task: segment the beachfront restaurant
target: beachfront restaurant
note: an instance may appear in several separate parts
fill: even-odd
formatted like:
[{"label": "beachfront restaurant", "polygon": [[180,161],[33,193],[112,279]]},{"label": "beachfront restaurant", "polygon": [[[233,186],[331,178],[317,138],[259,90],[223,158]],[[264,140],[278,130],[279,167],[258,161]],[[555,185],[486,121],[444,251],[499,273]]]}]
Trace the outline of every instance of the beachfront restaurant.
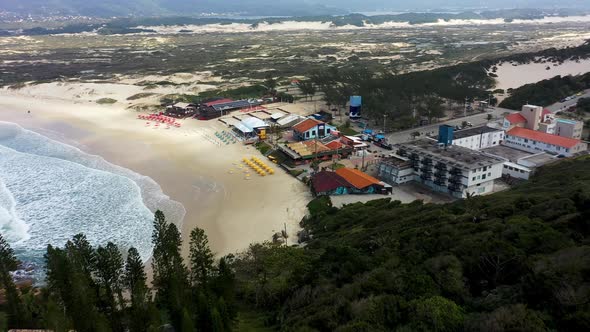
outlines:
[{"label": "beachfront restaurant", "polygon": [[166,109],[165,114],[169,116],[180,118],[182,118],[194,115],[196,111],[196,105],[188,103],[180,102],[167,106]]},{"label": "beachfront restaurant", "polygon": [[254,117],[250,117],[244,119],[238,123],[234,125],[233,131],[239,136],[247,139],[254,138],[258,136],[262,130],[266,130],[270,127],[267,123],[260,119]]},{"label": "beachfront restaurant", "polygon": [[292,160],[294,164],[304,164],[311,161],[312,159],[329,160],[335,155],[339,155],[343,158],[347,157],[352,152],[352,148],[349,147],[342,144],[332,143],[332,142],[325,144],[318,140],[311,140],[307,141],[294,142],[278,145],[279,149]]}]

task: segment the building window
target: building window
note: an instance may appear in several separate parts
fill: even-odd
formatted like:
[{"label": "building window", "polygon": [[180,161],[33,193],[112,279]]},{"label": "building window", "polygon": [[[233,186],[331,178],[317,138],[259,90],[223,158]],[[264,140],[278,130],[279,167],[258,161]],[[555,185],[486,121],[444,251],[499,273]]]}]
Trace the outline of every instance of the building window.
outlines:
[{"label": "building window", "polygon": [[482,176],[482,180],[486,179],[486,174],[483,174]]},{"label": "building window", "polygon": [[487,169],[487,166],[486,166],[484,167],[483,168],[484,173]]},{"label": "building window", "polygon": [[476,177],[474,177],[473,176],[472,181],[475,181],[476,179]]},{"label": "building window", "polygon": [[312,136],[315,136],[316,135],[316,131],[314,129],[312,132]]},{"label": "building window", "polygon": [[488,177],[491,177],[491,172],[489,172],[488,175]]}]

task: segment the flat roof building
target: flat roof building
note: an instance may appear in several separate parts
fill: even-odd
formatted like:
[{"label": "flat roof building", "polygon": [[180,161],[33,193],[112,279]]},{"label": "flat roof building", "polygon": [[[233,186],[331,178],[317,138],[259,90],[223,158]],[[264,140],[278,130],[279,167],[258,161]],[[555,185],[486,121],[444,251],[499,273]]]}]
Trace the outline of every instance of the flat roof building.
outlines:
[{"label": "flat roof building", "polygon": [[474,127],[462,130],[456,131],[453,134],[452,144],[455,145],[460,146],[474,150],[479,150],[495,146],[500,145],[504,138],[504,130],[495,128],[483,125],[485,126]]},{"label": "flat roof building", "polygon": [[[503,159],[456,145],[445,146],[428,139],[422,139],[413,142],[396,145],[397,155],[409,162],[413,170],[414,180],[424,184],[435,191],[447,193],[455,197],[462,198],[468,194],[479,195],[492,192],[494,188],[494,180],[502,176]],[[402,162],[395,171],[402,172],[407,166]]]}]

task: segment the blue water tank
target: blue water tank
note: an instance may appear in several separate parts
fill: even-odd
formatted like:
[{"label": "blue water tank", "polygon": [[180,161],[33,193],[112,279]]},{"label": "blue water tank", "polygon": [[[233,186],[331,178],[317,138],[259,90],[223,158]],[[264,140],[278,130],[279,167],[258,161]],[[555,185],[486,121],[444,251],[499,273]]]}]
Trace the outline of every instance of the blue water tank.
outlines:
[{"label": "blue water tank", "polygon": [[360,96],[352,96],[351,95],[350,100],[349,119],[358,119],[361,117],[361,113],[362,97]]},{"label": "blue water tank", "polygon": [[439,130],[438,143],[442,143],[446,146],[448,146],[452,144],[454,132],[454,128],[452,126],[448,125],[441,125],[440,127],[439,125]]}]

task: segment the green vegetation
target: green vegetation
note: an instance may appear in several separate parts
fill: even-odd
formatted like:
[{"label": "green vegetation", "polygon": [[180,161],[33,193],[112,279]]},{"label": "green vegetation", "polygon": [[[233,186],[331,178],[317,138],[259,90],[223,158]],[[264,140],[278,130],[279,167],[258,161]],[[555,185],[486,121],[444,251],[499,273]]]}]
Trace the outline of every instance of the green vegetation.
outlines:
[{"label": "green vegetation", "polygon": [[96,103],[101,104],[113,104],[117,102],[117,100],[116,99],[108,98],[101,98],[97,100],[96,99]]},{"label": "green vegetation", "polygon": [[162,325],[170,324],[177,331],[230,331],[237,315],[235,297],[235,277],[229,266],[232,256],[222,258],[214,266],[213,255],[209,249],[207,237],[201,229],[195,228],[190,235],[190,260],[183,263],[180,252],[182,241],[175,225],[167,222],[162,212],[156,211],[154,220],[152,268],[153,274],[152,288],[148,287],[143,263],[136,248],[129,248],[125,259],[117,247],[112,242],[94,249],[83,234],[75,235],[62,249],[48,245],[46,257],[47,274],[46,285],[38,295],[30,288],[17,289],[7,273],[16,269],[17,263],[14,254],[0,235],[0,284],[6,291],[7,301],[0,308],[8,317],[8,326],[12,328],[45,328],[57,331],[159,331]]},{"label": "green vegetation", "polygon": [[297,177],[305,172],[303,171],[305,170],[299,169],[292,169],[290,170],[289,171],[289,172],[292,176]]},{"label": "green vegetation", "polygon": [[155,94],[153,93],[140,93],[133,95],[125,99],[130,100],[135,100],[149,97]]},{"label": "green vegetation", "polygon": [[332,170],[336,170],[341,168],[345,168],[346,166],[344,164],[338,163],[334,163],[330,165],[330,167]]},{"label": "green vegetation", "polygon": [[265,155],[273,148],[268,143],[264,142],[259,142],[255,144],[255,147],[264,155]]},{"label": "green vegetation", "polygon": [[14,253],[0,236],[0,281],[8,300],[0,308],[12,327],[42,328],[85,331],[147,331],[169,323],[178,331],[228,331],[237,327],[244,330],[262,329],[292,331],[581,331],[589,330],[590,294],[590,226],[590,157],[581,157],[541,168],[534,178],[506,192],[439,205],[418,201],[408,204],[383,199],[335,208],[328,197],[319,197],[308,204],[310,215],[302,221],[301,237],[308,241],[304,248],[267,243],[255,244],[239,255],[223,257],[216,266],[205,233],[197,228],[190,233],[190,258],[185,264],[180,257],[181,238],[177,228],[167,222],[161,212],[156,212],[154,224],[153,283],[149,289],[138,253],[132,247],[124,259],[113,243],[92,248],[83,235],[77,235],[62,248],[47,247],[47,286],[37,295],[30,289],[16,289],[7,273],[17,268]]},{"label": "green vegetation", "polygon": [[512,109],[520,109],[521,106],[527,103],[532,104],[546,106],[558,102],[564,98],[575,94],[583,90],[590,88],[590,72],[585,74],[577,76],[556,76],[550,79],[544,80],[536,83],[528,84],[513,90],[510,96],[501,102],[499,106]]},{"label": "green vegetation", "polygon": [[580,98],[577,103],[576,108],[578,112],[583,112],[590,113],[590,98]]}]

